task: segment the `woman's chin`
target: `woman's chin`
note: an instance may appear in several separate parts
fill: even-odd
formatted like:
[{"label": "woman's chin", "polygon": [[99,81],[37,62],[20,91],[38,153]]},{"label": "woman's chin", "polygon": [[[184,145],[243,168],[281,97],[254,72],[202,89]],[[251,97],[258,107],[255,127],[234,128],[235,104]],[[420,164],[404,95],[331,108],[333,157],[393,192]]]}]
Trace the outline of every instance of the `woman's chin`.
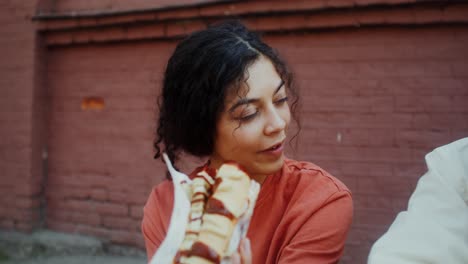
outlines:
[{"label": "woman's chin", "polygon": [[277,172],[283,167],[284,161],[284,155],[280,155],[282,156],[273,161],[265,161],[256,163],[254,167],[253,172],[252,174],[259,175],[265,175],[265,176],[273,174]]}]

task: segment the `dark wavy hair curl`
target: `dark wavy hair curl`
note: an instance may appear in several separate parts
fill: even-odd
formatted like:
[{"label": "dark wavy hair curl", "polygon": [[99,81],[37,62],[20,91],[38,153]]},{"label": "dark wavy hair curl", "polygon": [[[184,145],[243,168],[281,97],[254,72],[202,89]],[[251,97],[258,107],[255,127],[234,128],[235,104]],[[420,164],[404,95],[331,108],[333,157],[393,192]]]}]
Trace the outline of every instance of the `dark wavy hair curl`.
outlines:
[{"label": "dark wavy hair curl", "polygon": [[270,59],[289,91],[289,97],[293,99],[291,109],[294,119],[299,125],[296,110],[298,99],[292,76],[286,65],[276,51],[262,41],[258,34],[249,30],[239,21],[226,21],[221,23],[210,26],[206,29],[192,33],[178,44],[167,65],[164,78],[162,92],[158,102],[159,110],[159,117],[154,146],[156,153],[154,159],[159,158],[163,151],[167,153],[172,162],[176,163],[181,152],[200,157],[208,156],[213,152],[217,121],[224,108],[225,97],[230,91],[238,92],[245,80],[247,68],[262,55]]}]

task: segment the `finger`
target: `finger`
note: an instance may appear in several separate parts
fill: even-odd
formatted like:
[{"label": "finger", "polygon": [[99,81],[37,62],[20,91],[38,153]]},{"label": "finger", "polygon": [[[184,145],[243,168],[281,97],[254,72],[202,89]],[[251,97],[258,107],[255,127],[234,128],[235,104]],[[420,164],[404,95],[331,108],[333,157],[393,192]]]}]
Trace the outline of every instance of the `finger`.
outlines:
[{"label": "finger", "polygon": [[241,243],[240,251],[241,261],[242,264],[251,264],[252,262],[251,244],[249,239],[248,238],[244,238]]}]

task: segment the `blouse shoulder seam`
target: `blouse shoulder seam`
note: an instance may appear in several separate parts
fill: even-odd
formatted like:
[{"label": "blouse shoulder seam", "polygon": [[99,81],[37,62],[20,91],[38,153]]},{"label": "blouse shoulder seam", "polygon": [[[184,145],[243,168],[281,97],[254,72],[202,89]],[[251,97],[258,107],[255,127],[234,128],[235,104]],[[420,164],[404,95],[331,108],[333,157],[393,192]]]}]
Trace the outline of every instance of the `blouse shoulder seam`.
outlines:
[{"label": "blouse shoulder seam", "polygon": [[329,181],[328,182],[334,185],[336,189],[337,190],[330,195],[333,195],[336,193],[343,192],[351,193],[349,189],[342,183],[319,166],[309,162],[306,162],[308,166],[299,166],[295,163],[299,163],[297,162],[294,163],[293,163],[288,164],[288,167],[294,170],[301,171],[310,171],[317,172],[321,175],[320,176],[325,178]]}]

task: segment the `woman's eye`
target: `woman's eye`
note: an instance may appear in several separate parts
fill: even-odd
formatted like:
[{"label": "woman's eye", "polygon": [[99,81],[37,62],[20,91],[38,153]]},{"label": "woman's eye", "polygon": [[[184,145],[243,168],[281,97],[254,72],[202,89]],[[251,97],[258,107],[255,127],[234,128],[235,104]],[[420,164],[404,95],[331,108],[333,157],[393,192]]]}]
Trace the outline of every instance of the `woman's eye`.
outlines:
[{"label": "woman's eye", "polygon": [[276,105],[280,105],[288,101],[288,97],[284,97],[284,98],[279,99],[274,102]]},{"label": "woman's eye", "polygon": [[233,113],[233,118],[237,120],[242,122],[251,120],[252,119],[258,114],[259,110],[258,108],[250,106],[249,107],[245,106],[247,107],[239,108],[237,112],[238,113]]},{"label": "woman's eye", "polygon": [[254,113],[243,115],[239,118],[237,118],[241,121],[248,121],[252,119],[256,116],[258,112],[254,112]]}]

